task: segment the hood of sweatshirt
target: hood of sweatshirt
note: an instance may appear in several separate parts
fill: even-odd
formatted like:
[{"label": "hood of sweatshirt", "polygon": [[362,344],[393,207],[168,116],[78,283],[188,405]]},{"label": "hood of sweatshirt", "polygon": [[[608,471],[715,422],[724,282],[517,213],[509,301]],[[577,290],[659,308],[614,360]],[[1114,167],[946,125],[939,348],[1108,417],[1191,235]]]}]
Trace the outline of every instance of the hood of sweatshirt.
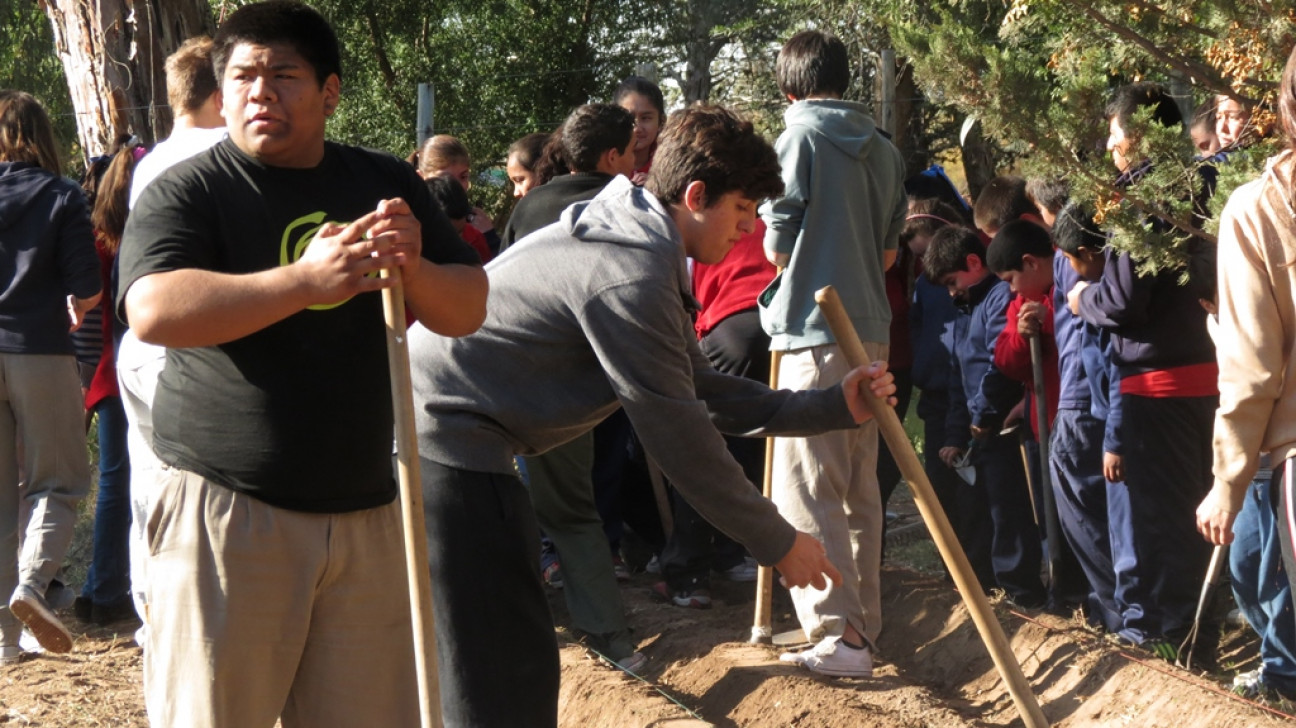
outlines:
[{"label": "hood of sweatshirt", "polygon": [[35,165],[19,162],[0,162],[0,230],[9,228],[24,216],[31,202],[49,186],[57,183],[61,178]]},{"label": "hood of sweatshirt", "polygon": [[561,215],[560,224],[575,239],[593,244],[607,244],[651,250],[674,258],[681,291],[686,295],[686,301],[691,302],[691,281],[688,275],[683,243],[678,229],[665,206],[652,194],[632,184],[626,177],[618,175],[593,199],[571,205]]},{"label": "hood of sweatshirt", "polygon": [[1275,193],[1275,197],[1281,196],[1282,204],[1291,216],[1296,217],[1296,200],[1293,199],[1293,195],[1296,191],[1293,187],[1294,166],[1296,166],[1296,154],[1291,151],[1285,151],[1268,159],[1264,175],[1271,183],[1270,189]]},{"label": "hood of sweatshirt", "polygon": [[845,154],[862,159],[867,158],[871,147],[879,138],[876,126],[864,105],[851,101],[827,99],[810,99],[793,103],[785,112],[784,119],[787,126],[804,125],[813,127],[823,137]]}]

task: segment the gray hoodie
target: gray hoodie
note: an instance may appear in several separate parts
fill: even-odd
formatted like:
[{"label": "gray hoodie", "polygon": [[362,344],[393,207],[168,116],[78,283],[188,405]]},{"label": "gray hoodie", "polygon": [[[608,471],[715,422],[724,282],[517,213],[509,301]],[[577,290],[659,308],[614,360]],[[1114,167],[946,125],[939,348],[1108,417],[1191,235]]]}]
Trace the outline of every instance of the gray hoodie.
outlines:
[{"label": "gray hoodie", "polygon": [[479,472],[512,473],[512,456],[542,453],[587,432],[619,406],[624,407],[642,443],[669,479],[704,517],[747,547],[762,564],[774,564],[789,551],[796,533],[750,483],[728,452],[720,432],[758,436],[768,433],[797,436],[854,426],[840,389],[774,393],[758,382],[716,373],[697,346],[691,322],[692,300],[680,234],[662,204],[620,176],[593,200],[569,206],[558,222],[522,239],[487,267],[491,285],[487,319],[478,332],[458,339],[441,337],[416,324],[409,334],[421,456],[444,465]]},{"label": "gray hoodie", "polygon": [[904,163],[896,147],[879,133],[862,105],[851,101],[814,99],[795,102],[785,112],[786,129],[776,143],[785,189],[784,196],[763,206],[761,212],[767,226],[765,250],[790,256],[790,261],[769,301],[762,295],[761,323],[772,338],[771,349],[788,350],[833,343],[833,337],[814,300],[814,292],[827,285],[834,285],[862,340],[889,344],[890,309],[884,283],[883,252],[896,249],[907,212],[907,198],[903,187]]}]

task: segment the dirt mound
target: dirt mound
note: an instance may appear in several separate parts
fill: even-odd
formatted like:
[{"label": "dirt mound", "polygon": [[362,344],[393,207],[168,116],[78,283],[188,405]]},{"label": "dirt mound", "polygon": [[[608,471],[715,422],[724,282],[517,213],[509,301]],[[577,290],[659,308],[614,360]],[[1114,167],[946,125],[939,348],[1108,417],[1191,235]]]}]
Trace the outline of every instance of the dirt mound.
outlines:
[{"label": "dirt mound", "polygon": [[[580,646],[564,646],[564,698],[560,714],[562,726],[648,726],[670,717],[701,719],[717,726],[762,726],[835,727],[856,725],[918,727],[1022,725],[1014,707],[957,593],[941,579],[897,569],[884,570],[884,625],[874,678],[830,680],[778,662],[776,648],[746,644],[752,612],[751,585],[717,584],[716,607],[706,611],[686,610],[653,601],[647,592],[653,578],[640,576],[622,592],[642,649],[651,659],[642,677],[662,692],[654,697],[648,684],[621,674],[616,683],[598,682],[599,687],[621,686],[623,693],[601,695],[585,672],[601,665],[579,660]],[[1079,622],[1047,615],[1013,613],[1001,604],[995,609],[1050,722],[1059,726],[1205,726],[1231,728],[1286,725],[1289,719],[1244,702],[1220,689],[1218,682],[1188,673],[1138,651],[1123,650],[1085,629]],[[775,632],[795,628],[786,594],[777,595]],[[552,601],[560,621],[565,615],[560,596]]]},{"label": "dirt mound", "polygon": [[[885,622],[874,678],[830,680],[778,661],[776,648],[746,644],[752,615],[752,585],[716,582],[715,607],[707,611],[686,610],[653,601],[649,595],[654,576],[639,575],[621,590],[641,648],[651,659],[641,676],[630,676],[607,665],[561,630],[563,675],[559,724],[576,728],[686,728],[690,726],[834,728],[849,726],[952,727],[1020,725],[1016,712],[956,592],[939,578],[889,568],[883,573]],[[998,604],[997,612],[1049,719],[1059,726],[1203,726],[1233,728],[1291,725],[1286,718],[1245,703],[1220,690],[1219,682],[1190,674],[1135,651],[1123,651],[1071,621],[1045,615],[1018,615]],[[140,650],[129,639],[132,623],[113,629],[78,629],[70,614],[65,615],[77,633],[74,651],[66,656],[42,656],[0,668],[0,724],[28,726],[146,726],[142,703]],[[776,632],[795,628],[786,594],[779,591],[775,602]],[[567,619],[560,591],[550,598],[560,625]],[[1236,669],[1248,658],[1236,650],[1227,657]],[[507,699],[508,686],[501,686],[501,699]]]}]

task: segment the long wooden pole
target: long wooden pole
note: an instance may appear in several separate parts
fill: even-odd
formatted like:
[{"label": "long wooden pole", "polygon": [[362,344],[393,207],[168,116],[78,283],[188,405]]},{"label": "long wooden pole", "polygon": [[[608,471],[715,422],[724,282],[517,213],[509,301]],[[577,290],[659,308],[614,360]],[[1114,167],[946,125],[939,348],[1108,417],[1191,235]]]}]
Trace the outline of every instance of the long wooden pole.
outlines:
[{"label": "long wooden pole", "polygon": [[[1044,728],[1049,725],[1013,653],[1005,635],[976,578],[900,421],[894,410],[879,398],[867,397],[867,401],[882,436],[896,460],[914,496],[920,512],[968,610],[1027,728]],[[816,292],[816,299],[846,360],[852,368],[870,364],[869,358],[835,290],[830,286]]]},{"label": "long wooden pole", "polygon": [[[755,613],[749,643],[769,644],[773,639],[772,628],[773,567],[762,566],[758,569],[756,586],[757,596]],[[767,499],[772,498],[772,483],[774,444],[774,437],[766,438],[766,446],[762,487],[762,494]],[[782,355],[781,351],[776,350],[771,352],[769,386],[773,389],[777,389]]]},{"label": "long wooden pole", "polygon": [[[403,284],[397,275],[393,286],[382,291],[396,440],[398,485],[401,506],[407,577],[411,604],[413,636],[422,728],[441,728],[442,722],[435,644],[433,607],[428,566],[427,544],[415,423]],[[382,270],[383,278],[390,278],[390,271]]]}]

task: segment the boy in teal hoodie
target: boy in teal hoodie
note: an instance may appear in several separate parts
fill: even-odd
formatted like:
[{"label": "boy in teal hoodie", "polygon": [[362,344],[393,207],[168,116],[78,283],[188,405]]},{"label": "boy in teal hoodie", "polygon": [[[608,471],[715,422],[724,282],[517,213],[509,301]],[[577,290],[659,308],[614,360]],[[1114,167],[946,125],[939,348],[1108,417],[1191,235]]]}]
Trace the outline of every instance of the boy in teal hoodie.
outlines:
[{"label": "boy in teal hoodie", "polygon": [[[861,103],[842,100],[851,76],[845,47],[837,37],[818,31],[806,31],[793,36],[780,52],[775,73],[781,90],[793,103],[785,114],[787,128],[775,144],[786,192],[761,210],[768,228],[764,243],[768,258],[786,270],[762,296],[761,320],[774,350],[783,352],[778,386],[791,389],[820,388],[840,381],[849,369],[815,301],[814,292],[826,285],[834,285],[871,359],[886,359],[891,315],[883,275],[894,260],[908,205],[903,187],[904,165],[899,152],[877,129]],[[879,577],[883,515],[876,474],[877,430],[871,423],[854,431],[776,441],[773,466],[774,499],[785,518],[820,539],[844,576],[841,586],[791,589],[799,620],[814,649],[782,658],[824,674],[854,676],[871,674],[871,646],[881,629]]]}]

